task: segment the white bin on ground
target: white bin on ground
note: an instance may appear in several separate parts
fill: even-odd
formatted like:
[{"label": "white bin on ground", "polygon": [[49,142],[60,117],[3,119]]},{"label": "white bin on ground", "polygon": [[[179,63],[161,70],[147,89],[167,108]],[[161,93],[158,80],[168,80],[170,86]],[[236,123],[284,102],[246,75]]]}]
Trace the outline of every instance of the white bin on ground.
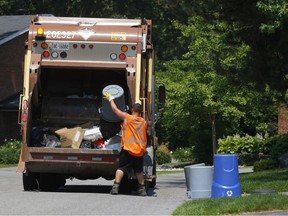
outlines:
[{"label": "white bin on ground", "polygon": [[213,176],[213,166],[205,166],[204,162],[199,164],[197,164],[186,166],[184,167],[185,177],[186,178],[187,194],[188,198],[211,198],[211,191]]}]

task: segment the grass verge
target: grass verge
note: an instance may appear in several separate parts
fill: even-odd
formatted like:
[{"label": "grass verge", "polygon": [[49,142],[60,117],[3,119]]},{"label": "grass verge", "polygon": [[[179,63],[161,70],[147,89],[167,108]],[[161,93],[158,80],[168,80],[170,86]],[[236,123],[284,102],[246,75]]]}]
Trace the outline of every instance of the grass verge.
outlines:
[{"label": "grass verge", "polygon": [[156,172],[158,174],[156,175],[160,175],[173,174],[182,173],[185,171],[181,170],[166,170],[168,171],[164,170],[160,170]]},{"label": "grass verge", "polygon": [[182,206],[176,209],[173,213],[173,215],[218,215],[233,214],[237,214],[247,212],[265,211],[272,210],[281,210],[288,209],[287,202],[288,204],[288,196],[284,195],[273,194],[267,195],[254,195],[238,197],[206,199],[197,199],[185,202]]},{"label": "grass verge", "polygon": [[276,169],[258,172],[248,173],[244,173],[239,176],[243,194],[244,193],[250,193],[257,189],[270,189],[274,190],[278,192],[284,192],[288,191],[288,171],[287,167],[282,169]]},{"label": "grass verge", "polygon": [[242,192],[243,195],[241,197],[219,198],[214,198],[196,199],[190,200],[186,202],[182,205],[177,208],[173,213],[173,215],[214,215],[237,214],[247,212],[267,211],[276,210],[288,210],[288,196],[275,193],[276,194],[258,194],[252,192],[258,189],[270,189],[274,190],[278,192],[288,192],[288,169],[286,168],[284,169],[277,169],[273,170],[249,173],[244,173],[239,175]]},{"label": "grass verge", "polygon": [[16,165],[18,164],[0,164],[0,168],[14,167],[18,166]]}]

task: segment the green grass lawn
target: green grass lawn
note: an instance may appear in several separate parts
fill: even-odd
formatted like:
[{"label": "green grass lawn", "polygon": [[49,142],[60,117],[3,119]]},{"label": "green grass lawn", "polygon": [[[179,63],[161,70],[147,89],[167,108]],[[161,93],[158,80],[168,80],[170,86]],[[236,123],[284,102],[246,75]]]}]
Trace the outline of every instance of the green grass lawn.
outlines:
[{"label": "green grass lawn", "polygon": [[173,213],[173,215],[220,215],[237,214],[247,212],[251,212],[273,210],[281,210],[288,209],[287,202],[288,204],[288,196],[284,195],[272,194],[270,195],[254,195],[238,197],[206,199],[197,199],[185,202],[185,203],[176,209]]},{"label": "green grass lawn", "polygon": [[0,168],[14,167],[18,166],[16,165],[18,164],[0,164]]},{"label": "green grass lawn", "polygon": [[270,189],[274,190],[278,192],[288,192],[288,168],[282,169],[268,170],[266,171],[250,173],[246,173],[240,174],[240,181],[243,193],[250,193],[257,189]]},{"label": "green grass lawn", "polygon": [[283,169],[278,169],[266,171],[250,173],[246,173],[240,174],[240,182],[242,190],[243,195],[241,197],[219,198],[214,198],[196,199],[190,200],[186,202],[182,205],[177,208],[173,213],[173,215],[214,215],[237,214],[247,212],[263,211],[274,210],[288,210],[288,196],[275,193],[273,194],[258,194],[253,192],[258,189],[270,189],[274,190],[278,192],[288,192],[288,169],[287,168]]}]

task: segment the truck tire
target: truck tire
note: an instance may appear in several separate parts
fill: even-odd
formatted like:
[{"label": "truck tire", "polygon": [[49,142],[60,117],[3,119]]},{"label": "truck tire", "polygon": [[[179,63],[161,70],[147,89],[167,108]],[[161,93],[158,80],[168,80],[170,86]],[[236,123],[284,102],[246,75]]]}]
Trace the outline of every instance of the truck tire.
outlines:
[{"label": "truck tire", "polygon": [[63,176],[59,174],[49,173],[42,173],[40,174],[39,185],[39,189],[42,191],[56,191],[60,186],[64,186],[66,182],[66,180]]},{"label": "truck tire", "polygon": [[39,175],[37,173],[33,173],[27,172],[25,174],[24,172],[22,177],[23,183],[23,187],[24,191],[30,191],[39,190]]}]

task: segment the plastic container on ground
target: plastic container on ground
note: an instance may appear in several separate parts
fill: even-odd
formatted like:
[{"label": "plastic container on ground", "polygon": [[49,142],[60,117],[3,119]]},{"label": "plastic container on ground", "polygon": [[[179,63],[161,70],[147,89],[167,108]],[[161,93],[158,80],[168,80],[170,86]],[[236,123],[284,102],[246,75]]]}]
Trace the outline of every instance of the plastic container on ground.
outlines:
[{"label": "plastic container on ground", "polygon": [[199,163],[201,164],[197,164],[184,167],[185,177],[186,178],[187,194],[188,198],[210,198],[211,196],[211,189],[213,174],[213,166],[205,166],[205,164],[203,163]]},{"label": "plastic container on ground", "polygon": [[212,188],[212,198],[224,197],[228,197],[241,196],[241,187],[239,179],[238,162],[238,158],[237,154],[215,154],[214,157],[214,170]]},{"label": "plastic container on ground", "polygon": [[126,109],[125,102],[125,98],[124,91],[122,87],[117,85],[109,85],[105,87],[102,92],[102,109],[101,107],[99,111],[101,115],[101,116],[105,121],[112,122],[119,122],[122,120],[117,117],[117,116],[112,110],[109,101],[104,99],[104,94],[108,92],[109,93],[115,98],[114,101],[119,109],[123,111],[127,110]]}]

